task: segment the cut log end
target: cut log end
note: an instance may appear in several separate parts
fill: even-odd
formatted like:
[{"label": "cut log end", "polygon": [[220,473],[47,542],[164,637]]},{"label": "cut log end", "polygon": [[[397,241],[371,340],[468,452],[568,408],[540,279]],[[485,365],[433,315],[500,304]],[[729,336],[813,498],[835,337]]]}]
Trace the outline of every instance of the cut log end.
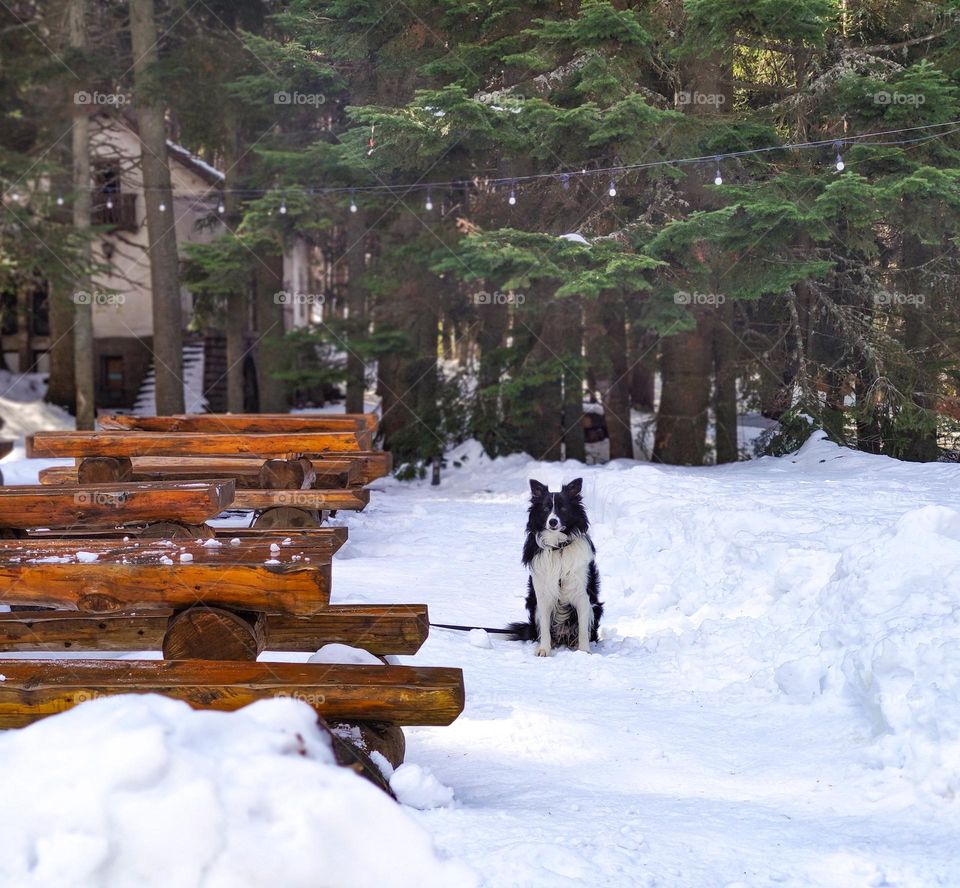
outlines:
[{"label": "cut log end", "polygon": [[125,483],[131,481],[132,475],[132,460],[125,457],[86,457],[80,461],[77,471],[77,480],[79,484]]},{"label": "cut log end", "polygon": [[254,661],[264,649],[266,634],[264,614],[240,614],[226,609],[203,606],[197,606],[178,613],[171,618],[162,643],[164,659],[174,660],[193,659]]}]

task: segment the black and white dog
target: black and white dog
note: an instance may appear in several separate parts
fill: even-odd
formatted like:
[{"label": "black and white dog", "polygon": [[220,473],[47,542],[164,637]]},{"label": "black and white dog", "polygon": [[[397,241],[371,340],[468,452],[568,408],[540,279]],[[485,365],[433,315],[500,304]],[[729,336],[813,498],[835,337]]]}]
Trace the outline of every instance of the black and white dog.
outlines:
[{"label": "black and white dog", "polygon": [[550,493],[547,486],[535,480],[530,480],[531,498],[522,562],[529,572],[527,598],[528,622],[511,623],[508,627],[514,640],[539,640],[537,656],[549,656],[553,646],[566,646],[589,652],[590,642],[598,639],[598,626],[604,608],[599,599],[599,574],[594,560],[595,549],[588,533],[589,522],[581,499],[582,479],[578,478],[563,486],[559,493]]}]

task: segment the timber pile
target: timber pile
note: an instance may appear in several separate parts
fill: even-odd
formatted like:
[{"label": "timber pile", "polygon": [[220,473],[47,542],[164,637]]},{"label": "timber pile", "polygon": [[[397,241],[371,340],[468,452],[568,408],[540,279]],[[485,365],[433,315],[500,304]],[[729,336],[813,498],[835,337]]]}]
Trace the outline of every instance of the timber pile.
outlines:
[{"label": "timber pile", "polygon": [[363,510],[370,498],[363,486],[391,471],[390,454],[372,449],[377,417],[371,414],[322,416],[205,414],[162,417],[113,416],[102,419],[103,432],[41,432],[26,441],[29,457],[75,457],[76,466],[45,468],[39,477],[43,485],[59,486],[125,482],[199,481],[214,478],[231,480],[235,483],[234,508],[256,511],[255,526],[267,529],[318,526],[328,514],[341,510]]},{"label": "timber pile", "polygon": [[[402,725],[442,725],[451,723],[463,708],[463,681],[460,669],[260,661],[263,651],[311,652],[333,641],[362,648],[376,656],[416,653],[428,634],[428,613],[425,605],[330,605],[332,556],[346,541],[346,529],[303,524],[292,530],[290,512],[365,507],[369,496],[362,483],[389,470],[388,460],[371,449],[375,427],[367,417],[325,417],[318,422],[296,417],[184,417],[115,417],[109,430],[95,433],[38,433],[27,446],[31,456],[75,456],[77,466],[43,470],[42,485],[0,488],[0,601],[13,609],[0,615],[0,652],[160,651],[162,660],[31,660],[3,660],[0,687],[0,728],[18,727],[100,695],[158,692],[203,708],[231,710],[265,697],[290,696],[307,701],[324,721],[359,727],[364,742],[398,764],[403,754]],[[213,528],[206,523],[230,507],[288,513],[250,528]],[[343,759],[382,785],[361,749],[348,748],[338,733],[334,745]],[[338,485],[319,489],[311,486],[318,477]]]}]

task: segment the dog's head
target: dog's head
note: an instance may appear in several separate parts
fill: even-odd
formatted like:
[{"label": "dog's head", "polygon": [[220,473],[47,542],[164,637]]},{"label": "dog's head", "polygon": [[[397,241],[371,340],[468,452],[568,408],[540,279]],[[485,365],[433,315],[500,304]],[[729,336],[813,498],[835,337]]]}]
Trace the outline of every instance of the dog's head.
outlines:
[{"label": "dog's head", "polygon": [[547,531],[566,534],[585,533],[588,528],[588,521],[581,499],[582,479],[578,478],[562,486],[560,492],[551,493],[547,486],[535,480],[530,479],[531,499],[528,523],[528,531],[536,533]]}]

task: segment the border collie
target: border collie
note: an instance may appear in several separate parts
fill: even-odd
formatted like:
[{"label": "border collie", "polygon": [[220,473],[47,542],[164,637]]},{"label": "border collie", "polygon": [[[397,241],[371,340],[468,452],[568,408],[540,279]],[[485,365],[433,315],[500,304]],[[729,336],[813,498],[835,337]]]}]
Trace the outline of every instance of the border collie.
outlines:
[{"label": "border collie", "polygon": [[565,646],[588,652],[590,642],[598,640],[597,630],[604,607],[599,600],[599,574],[594,560],[595,549],[588,533],[589,522],[581,499],[582,479],[578,478],[564,485],[559,493],[550,493],[547,486],[535,480],[530,480],[531,497],[522,562],[529,571],[527,601],[528,621],[509,624],[508,629],[515,640],[538,640],[537,656],[549,656],[553,646]]}]

